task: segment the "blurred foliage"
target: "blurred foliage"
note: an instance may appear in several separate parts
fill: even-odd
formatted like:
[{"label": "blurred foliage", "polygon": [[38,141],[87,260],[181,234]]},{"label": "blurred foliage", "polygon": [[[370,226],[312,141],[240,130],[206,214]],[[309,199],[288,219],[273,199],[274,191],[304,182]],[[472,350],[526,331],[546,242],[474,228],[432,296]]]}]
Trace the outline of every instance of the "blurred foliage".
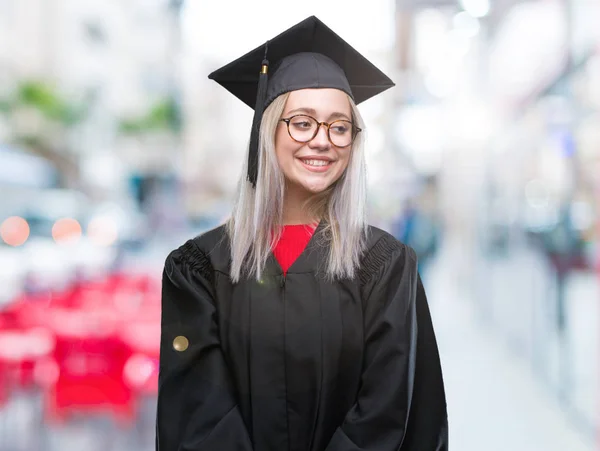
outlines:
[{"label": "blurred foliage", "polygon": [[9,112],[11,107],[11,105],[9,101],[8,100],[0,99],[0,113],[4,113],[5,114]]},{"label": "blurred foliage", "polygon": [[39,111],[46,118],[68,127],[74,125],[79,122],[85,117],[88,105],[85,101],[82,105],[75,105],[62,98],[55,88],[43,81],[27,80],[19,83],[11,97],[0,100],[0,112],[8,114],[12,113],[23,107],[32,107]]},{"label": "blurred foliage", "polygon": [[35,107],[50,119],[55,120],[66,125],[73,125],[83,118],[83,108],[74,106],[69,104],[58,95],[50,86],[37,82],[26,82],[19,86],[18,93],[18,98],[21,104]]},{"label": "blurred foliage", "polygon": [[181,127],[180,114],[179,107],[174,97],[170,97],[157,102],[153,105],[146,114],[136,118],[129,118],[121,120],[119,126],[120,132],[129,135],[143,134],[158,131],[168,131],[176,133],[180,131]]},{"label": "blurred foliage", "polygon": [[[0,98],[0,114],[7,116],[10,124],[10,139],[14,142],[24,146],[27,150],[52,162],[59,171],[62,177],[72,180],[77,180],[79,171],[76,160],[71,154],[66,138],[68,131],[84,120],[94,99],[90,97],[79,103],[70,101],[48,82],[37,80],[23,80],[18,82],[10,94],[4,98]],[[29,123],[18,120],[20,113],[29,109],[36,111],[45,123],[41,126],[31,128]]]}]

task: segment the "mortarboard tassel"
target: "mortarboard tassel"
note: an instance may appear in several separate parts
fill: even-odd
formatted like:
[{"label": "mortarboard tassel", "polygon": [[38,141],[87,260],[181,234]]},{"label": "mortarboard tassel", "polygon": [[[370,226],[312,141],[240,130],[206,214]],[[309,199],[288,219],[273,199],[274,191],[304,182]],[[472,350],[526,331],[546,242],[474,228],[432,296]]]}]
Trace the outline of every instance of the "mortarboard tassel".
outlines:
[{"label": "mortarboard tassel", "polygon": [[259,75],[258,88],[250,139],[248,161],[248,179],[252,184],[255,188],[258,174],[259,154],[259,132],[265,105],[268,81],[268,69],[269,63],[267,59],[268,41],[265,45],[265,50],[261,70]]}]

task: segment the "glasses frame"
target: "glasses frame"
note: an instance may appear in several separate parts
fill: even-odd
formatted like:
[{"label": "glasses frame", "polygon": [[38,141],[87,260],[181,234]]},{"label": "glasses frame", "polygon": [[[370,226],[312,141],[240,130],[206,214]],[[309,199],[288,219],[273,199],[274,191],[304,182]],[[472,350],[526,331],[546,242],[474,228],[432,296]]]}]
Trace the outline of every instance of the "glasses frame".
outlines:
[{"label": "glasses frame", "polygon": [[[309,142],[313,140],[317,135],[322,125],[327,127],[327,136],[330,143],[334,146],[338,148],[346,148],[352,145],[358,133],[362,132],[362,129],[358,127],[351,121],[344,119],[337,119],[329,123],[324,121],[319,121],[315,118],[307,114],[298,114],[292,116],[288,118],[283,118],[279,121],[286,123],[288,133],[291,139],[296,142],[304,144]],[[290,122],[297,117],[306,117],[314,120],[317,124],[314,134],[311,138],[305,141],[300,141],[294,138],[290,130]],[[352,128],[352,138],[349,144],[345,146],[339,146],[334,143],[333,142],[330,135],[330,127],[337,122],[342,122],[349,123]]]}]

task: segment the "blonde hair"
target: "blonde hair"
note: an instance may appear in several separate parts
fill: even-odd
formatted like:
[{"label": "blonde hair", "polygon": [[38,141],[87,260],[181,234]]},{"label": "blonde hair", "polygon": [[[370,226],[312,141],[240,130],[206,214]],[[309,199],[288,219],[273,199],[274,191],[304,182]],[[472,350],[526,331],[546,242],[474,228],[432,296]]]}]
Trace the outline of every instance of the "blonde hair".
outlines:
[{"label": "blonde hair", "polygon": [[[264,112],[259,133],[259,164],[256,188],[247,180],[247,154],[245,159],[246,163],[238,184],[232,215],[226,223],[231,249],[231,261],[230,278],[237,284],[243,275],[260,280],[267,260],[274,246],[280,238],[283,225],[285,178],[279,166],[275,150],[275,133],[290,93],[285,93],[274,100]],[[305,206],[311,216],[324,221],[324,227],[320,228],[320,236],[316,237],[321,245],[329,247],[328,257],[324,270],[327,279],[332,281],[341,278],[353,278],[365,247],[367,230],[366,207],[366,171],[363,133],[359,133],[352,146],[350,158],[347,168],[338,180],[324,191],[312,197]],[[353,121],[359,128],[364,129],[363,121],[353,100],[349,97]]]}]

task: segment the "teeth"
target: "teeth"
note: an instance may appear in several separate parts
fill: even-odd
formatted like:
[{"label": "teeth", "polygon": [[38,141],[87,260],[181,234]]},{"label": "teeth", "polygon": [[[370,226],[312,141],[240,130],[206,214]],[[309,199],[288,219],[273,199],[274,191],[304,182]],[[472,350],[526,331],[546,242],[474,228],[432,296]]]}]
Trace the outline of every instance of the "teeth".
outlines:
[{"label": "teeth", "polygon": [[329,161],[321,160],[302,160],[305,164],[315,166],[325,166],[331,163]]}]

